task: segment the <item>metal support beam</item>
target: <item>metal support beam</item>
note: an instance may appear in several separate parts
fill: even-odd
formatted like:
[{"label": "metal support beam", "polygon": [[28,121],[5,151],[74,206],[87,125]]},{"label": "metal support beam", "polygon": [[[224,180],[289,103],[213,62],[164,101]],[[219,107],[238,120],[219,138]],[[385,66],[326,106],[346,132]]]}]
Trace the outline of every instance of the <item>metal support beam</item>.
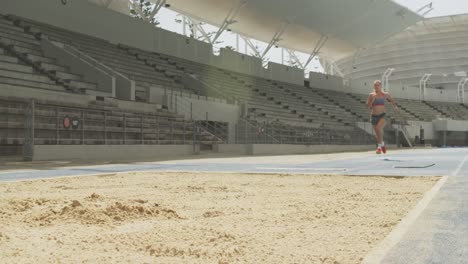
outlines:
[{"label": "metal support beam", "polygon": [[303,64],[301,62],[297,56],[294,51],[287,49],[285,49],[289,55],[292,60],[297,63],[300,68],[304,70],[305,68]]},{"label": "metal support beam", "polygon": [[337,63],[333,62],[332,61],[331,66],[333,68],[333,72],[335,74],[332,75],[335,75],[336,72],[339,75],[337,76],[344,77],[344,74],[343,73],[336,64]]},{"label": "metal support beam", "polygon": [[419,15],[422,16],[423,16],[423,17],[429,13],[434,10],[433,5],[433,4],[431,1],[430,3],[423,6],[415,12]]},{"label": "metal support beam", "polygon": [[227,28],[232,24],[236,23],[235,17],[236,17],[240,10],[248,1],[249,0],[238,0],[237,2],[229,12],[219,28],[217,32],[211,42],[216,44],[216,41]]},{"label": "metal support beam", "polygon": [[391,75],[395,69],[393,68],[389,68],[383,73],[382,78],[382,82],[384,92],[385,91],[390,91],[389,87],[389,83],[388,80]]},{"label": "metal support beam", "polygon": [[201,33],[204,40],[211,44],[213,44],[209,35],[208,34],[201,25],[201,22],[192,18],[188,17],[187,18],[187,19],[194,27],[197,31]]},{"label": "metal support beam", "polygon": [[260,58],[262,57],[260,52],[257,48],[252,42],[249,38],[242,36],[241,36],[244,40],[247,46],[251,48],[255,54],[255,56],[259,57]]},{"label": "metal support beam", "polygon": [[290,24],[289,22],[283,22],[277,32],[275,32],[275,33],[268,45],[262,54],[261,57],[263,60],[266,55],[271,49],[274,46],[280,41],[281,41],[281,36],[283,35],[287,28]]},{"label": "metal support beam", "polygon": [[420,101],[424,101],[426,98],[426,87],[427,83],[432,75],[427,73],[425,74],[424,74],[420,80],[419,85],[419,97]]},{"label": "metal support beam", "polygon": [[321,37],[314,48],[314,49],[310,55],[307,61],[304,65],[304,68],[306,68],[310,63],[313,59],[315,57],[318,55],[322,47],[324,46],[328,39],[328,36],[324,35],[321,36]]},{"label": "metal support beam", "polygon": [[166,0],[157,0],[155,4],[155,6],[151,14],[150,19],[153,19],[164,5],[166,4]]}]

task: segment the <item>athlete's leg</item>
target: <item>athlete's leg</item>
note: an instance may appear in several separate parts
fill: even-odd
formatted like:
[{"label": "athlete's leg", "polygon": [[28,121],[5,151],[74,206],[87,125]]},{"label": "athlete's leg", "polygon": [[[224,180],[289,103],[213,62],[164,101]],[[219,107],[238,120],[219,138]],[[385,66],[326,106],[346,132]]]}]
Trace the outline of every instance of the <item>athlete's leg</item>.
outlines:
[{"label": "athlete's leg", "polygon": [[377,144],[380,144],[381,142],[381,132],[382,132],[378,125],[379,124],[373,126],[373,127],[375,134]]},{"label": "athlete's leg", "polygon": [[382,117],[379,121],[377,125],[376,126],[376,130],[380,131],[379,132],[379,136],[378,141],[379,146],[382,150],[385,154],[386,153],[386,149],[384,145],[383,138],[384,134],[384,130],[383,129],[385,125],[385,119]]},{"label": "athlete's leg", "polygon": [[379,125],[374,125],[373,127],[375,134],[377,145],[378,145],[376,150],[376,154],[381,154],[381,152],[382,152],[380,143],[381,133],[382,130],[377,126]]}]

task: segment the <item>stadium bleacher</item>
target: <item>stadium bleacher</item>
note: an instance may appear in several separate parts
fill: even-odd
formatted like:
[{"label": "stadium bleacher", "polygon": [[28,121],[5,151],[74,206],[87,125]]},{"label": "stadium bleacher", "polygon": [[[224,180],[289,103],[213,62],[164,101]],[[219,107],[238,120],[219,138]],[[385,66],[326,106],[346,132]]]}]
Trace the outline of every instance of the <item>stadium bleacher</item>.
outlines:
[{"label": "stadium bleacher", "polygon": [[[43,38],[73,46],[107,66],[135,81],[136,85],[135,97],[137,101],[144,103],[149,101],[149,88],[155,86],[174,91],[203,96],[230,98],[244,106],[236,132],[236,143],[258,142],[300,144],[367,144],[372,142],[372,136],[357,127],[356,122],[369,122],[369,112],[365,105],[366,95],[341,92],[287,83],[239,73],[168,55],[147,51],[121,44],[114,44],[104,40],[15,16],[0,17],[0,89],[13,89],[17,87],[101,96],[96,90],[97,84],[85,81],[81,75],[73,72],[67,65],[62,65],[54,58],[45,56],[39,41]],[[193,144],[195,126],[201,130],[199,142],[210,143],[227,143],[229,130],[225,123],[207,120],[197,123],[163,109],[156,113],[122,111],[118,106],[91,104],[71,107],[52,101],[36,103],[35,144]],[[426,102],[398,98],[399,114],[389,111],[388,115],[392,123],[398,120],[431,121],[439,117],[466,120],[468,109],[464,105],[452,103]],[[1,146],[20,146],[24,141],[24,109],[27,102],[16,98],[2,98],[0,108],[2,115],[0,122]],[[63,129],[61,122],[66,116],[75,117],[85,120],[81,131]],[[205,87],[199,90],[183,84],[182,80],[187,76],[199,80]]]}]

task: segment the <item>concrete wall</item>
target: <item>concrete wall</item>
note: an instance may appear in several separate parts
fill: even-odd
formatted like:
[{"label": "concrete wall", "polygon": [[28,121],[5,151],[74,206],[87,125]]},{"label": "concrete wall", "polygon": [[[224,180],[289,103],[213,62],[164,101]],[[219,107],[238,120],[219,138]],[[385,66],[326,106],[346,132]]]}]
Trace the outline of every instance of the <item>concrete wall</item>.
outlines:
[{"label": "concrete wall", "polygon": [[213,65],[222,68],[245,74],[256,76],[263,77],[265,69],[263,68],[261,59],[233,51],[228,49],[222,48],[220,51],[219,60],[211,65]]},{"label": "concrete wall", "polygon": [[[67,160],[98,161],[131,161],[171,159],[184,157],[191,158],[194,154],[192,145],[62,145],[58,146],[54,145],[39,145],[35,147],[35,154],[34,161]],[[354,145],[348,146],[326,145],[304,146],[306,145],[265,145],[258,144],[254,145],[218,145],[218,153],[222,154],[237,155],[241,156],[246,155],[279,155],[302,154],[314,154],[344,152],[367,151],[374,148],[374,145]]]},{"label": "concrete wall", "polygon": [[93,145],[61,145],[57,146],[53,145],[37,145],[34,150],[34,161],[57,160],[72,160],[95,161],[115,161],[119,160],[126,161],[149,160],[153,159],[174,158],[192,155],[193,151],[193,145]]},{"label": "concrete wall", "polygon": [[250,154],[248,152],[249,145],[235,144],[222,144],[218,145],[218,153],[224,154],[241,155],[246,155]]},{"label": "concrete wall", "polygon": [[273,80],[296,84],[300,85],[304,85],[304,70],[292,67],[291,67],[284,65],[271,62],[268,63],[268,68],[266,69],[266,73],[265,77]]},{"label": "concrete wall", "polygon": [[183,97],[177,96],[177,100],[174,96],[172,99],[172,104],[170,104],[177,113],[185,116],[186,119],[203,120],[215,121],[228,123],[229,129],[229,142],[235,142],[235,130],[240,114],[240,106],[218,102],[210,101],[202,99]]},{"label": "concrete wall", "polygon": [[[409,134],[410,139],[414,139],[416,135],[417,136],[420,137],[420,129],[422,128],[424,131],[424,139],[427,140],[433,140],[437,139],[437,134],[435,130],[432,122],[412,121],[408,121],[409,125],[405,127]],[[372,126],[369,122],[357,122],[358,127],[359,127],[371,135],[374,135],[374,132]],[[391,124],[387,124],[388,127]]]},{"label": "concrete wall", "polygon": [[299,154],[307,154],[330,153],[352,151],[364,151],[372,149],[376,146],[372,145],[309,145],[288,145],[284,144],[280,145],[262,144],[253,144],[251,150],[251,155],[276,155]]},{"label": "concrete wall", "polygon": [[411,126],[406,126],[408,132],[411,139],[414,139],[416,135],[417,136],[420,137],[420,129],[422,128],[424,131],[424,138],[427,140],[433,140],[437,138],[437,134],[435,130],[432,122],[411,121],[407,121],[410,125]]},{"label": "concrete wall", "polygon": [[331,90],[344,91],[343,83],[343,79],[342,78],[338,76],[334,76],[326,74],[311,72],[309,74],[309,86],[315,88],[327,89]]},{"label": "concrete wall", "polygon": [[468,131],[468,121],[452,120],[434,120],[433,122],[434,130],[437,131],[454,131],[463,132]]},{"label": "concrete wall", "polygon": [[[40,90],[35,88],[17,87],[13,88],[15,89],[0,89],[0,96],[7,97],[14,97],[26,99],[32,99],[46,101],[59,102],[65,105],[69,104],[69,105],[86,107],[90,104],[96,103],[96,96],[87,95],[73,94],[65,92],[61,92],[45,90]],[[105,98],[105,102],[110,103],[115,106],[122,110],[127,110],[149,112],[154,112],[161,108],[161,105],[155,104],[149,104],[138,102],[117,100],[110,98]]]}]

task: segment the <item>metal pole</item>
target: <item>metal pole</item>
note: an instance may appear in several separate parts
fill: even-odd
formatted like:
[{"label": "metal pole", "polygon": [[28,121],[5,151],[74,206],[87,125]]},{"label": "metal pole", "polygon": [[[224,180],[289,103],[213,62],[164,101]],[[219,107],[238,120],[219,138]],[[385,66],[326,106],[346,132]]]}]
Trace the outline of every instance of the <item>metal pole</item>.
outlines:
[{"label": "metal pole", "polygon": [[106,146],[107,144],[107,112],[104,112],[104,142]]},{"label": "metal pole", "polygon": [[462,93],[461,97],[463,105],[464,104],[465,92],[465,87],[468,81],[468,79],[465,79],[464,84],[463,84],[461,92],[462,92],[461,95]]},{"label": "metal pole", "polygon": [[56,144],[59,145],[60,129],[59,131],[60,127],[59,112],[59,107],[56,107]]},{"label": "metal pole", "polygon": [[126,144],[126,117],[124,113],[123,118],[123,143]]},{"label": "metal pole", "polygon": [[185,140],[186,136],[186,123],[184,119],[183,121],[183,143],[185,146],[186,138]]},{"label": "metal pole", "polygon": [[183,21],[182,26],[183,28],[182,29],[183,35],[186,36],[186,16],[183,16],[182,23]]},{"label": "metal pole", "polygon": [[173,121],[170,121],[170,128],[171,140],[172,144],[174,144],[174,140],[173,125]]},{"label": "metal pole", "polygon": [[284,65],[284,48],[281,48],[281,64]]},{"label": "metal pole", "polygon": [[23,159],[26,161],[33,161],[34,157],[34,147],[35,141],[34,143],[35,133],[35,101],[31,100],[27,107],[25,114],[25,131],[23,147]]},{"label": "metal pole", "polygon": [[195,122],[192,122],[192,141],[193,149],[193,153],[195,153],[196,149],[195,143],[196,145],[195,139],[196,141],[196,134],[195,136],[196,130],[196,126]]},{"label": "metal pole", "polygon": [[81,126],[82,138],[82,142],[81,142],[83,146],[85,143],[85,136],[84,125],[85,119],[84,114],[84,110],[82,110],[81,113]]},{"label": "metal pole", "polygon": [[234,140],[235,138],[235,144],[238,144],[238,126],[236,123],[234,128],[235,128],[234,132],[235,130]]},{"label": "metal pole", "polygon": [[143,125],[143,116],[141,116],[140,119],[140,125],[141,139],[141,143],[142,145],[144,144],[144,140]]},{"label": "metal pole", "polygon": [[159,144],[160,131],[159,126],[159,119],[157,115],[156,118],[155,128],[156,136],[156,144]]}]

